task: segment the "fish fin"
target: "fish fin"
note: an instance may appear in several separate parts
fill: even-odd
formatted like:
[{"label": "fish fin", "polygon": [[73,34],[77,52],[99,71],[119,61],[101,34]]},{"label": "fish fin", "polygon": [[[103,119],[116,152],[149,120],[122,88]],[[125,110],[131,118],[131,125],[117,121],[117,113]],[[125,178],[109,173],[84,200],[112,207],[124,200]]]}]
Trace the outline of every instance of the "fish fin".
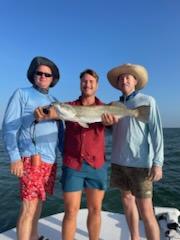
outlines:
[{"label": "fish fin", "polygon": [[150,110],[150,106],[146,106],[145,105],[138,107],[134,109],[133,110],[134,114],[133,114],[135,118],[136,118],[140,121],[144,122],[144,123],[148,122],[149,118]]},{"label": "fish fin", "polygon": [[85,128],[89,128],[89,125],[85,122],[82,121],[76,116],[74,117],[69,121],[77,122],[81,127]]},{"label": "fish fin", "polygon": [[78,123],[81,127],[85,128],[89,128],[89,125],[87,123],[81,122],[78,121]]}]

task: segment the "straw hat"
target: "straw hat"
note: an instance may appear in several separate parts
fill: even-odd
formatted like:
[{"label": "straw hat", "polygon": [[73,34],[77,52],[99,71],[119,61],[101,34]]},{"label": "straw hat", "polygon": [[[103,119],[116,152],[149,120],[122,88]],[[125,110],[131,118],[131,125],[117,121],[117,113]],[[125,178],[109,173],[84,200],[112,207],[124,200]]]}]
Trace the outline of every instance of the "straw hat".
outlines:
[{"label": "straw hat", "polygon": [[129,64],[125,64],[121,65],[112,69],[107,73],[107,77],[112,86],[118,89],[119,89],[117,85],[117,81],[118,77],[122,74],[130,74],[134,76],[137,80],[136,90],[142,89],[147,83],[148,79],[148,73],[146,69],[142,66],[141,65]]}]

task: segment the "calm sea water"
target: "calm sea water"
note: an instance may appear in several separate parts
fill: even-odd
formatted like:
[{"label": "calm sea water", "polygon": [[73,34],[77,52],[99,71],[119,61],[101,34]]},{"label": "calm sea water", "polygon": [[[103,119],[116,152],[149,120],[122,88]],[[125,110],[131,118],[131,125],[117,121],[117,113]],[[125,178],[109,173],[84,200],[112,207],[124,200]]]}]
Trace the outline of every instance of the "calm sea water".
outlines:
[{"label": "calm sea water", "polygon": [[[175,128],[171,129],[164,129],[165,153],[164,178],[159,182],[155,184],[154,191],[154,205],[159,206],[165,206],[174,207],[180,209],[180,128],[176,129]],[[1,130],[0,132],[0,232],[4,231],[10,228],[15,226],[16,220],[18,216],[18,210],[20,205],[19,198],[19,186],[17,178],[14,176],[10,175],[9,168],[9,163],[7,155],[3,147],[1,135]],[[59,164],[58,175],[55,188],[55,195],[49,198],[46,202],[43,209],[42,216],[46,216],[52,214],[63,211],[63,203],[61,191],[61,187],[59,181],[61,173],[60,165],[61,161],[59,158]],[[122,206],[120,202],[120,193],[116,190],[108,189],[103,204],[103,210],[119,212],[122,212]],[[110,161],[111,151],[111,137],[108,133],[106,139],[106,152],[107,160]],[[83,195],[81,207],[85,207],[86,203],[85,195],[84,197]]]}]

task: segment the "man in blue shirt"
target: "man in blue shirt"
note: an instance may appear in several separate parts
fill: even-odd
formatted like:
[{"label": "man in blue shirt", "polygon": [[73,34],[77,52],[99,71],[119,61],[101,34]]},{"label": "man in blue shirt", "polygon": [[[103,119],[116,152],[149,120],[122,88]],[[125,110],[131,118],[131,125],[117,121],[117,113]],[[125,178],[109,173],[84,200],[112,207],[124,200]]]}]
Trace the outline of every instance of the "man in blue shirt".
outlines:
[{"label": "man in blue shirt", "polygon": [[42,203],[46,198],[46,192],[52,195],[56,173],[56,156],[57,146],[59,146],[62,151],[63,129],[62,121],[57,122],[53,120],[45,121],[37,123],[34,117],[34,111],[37,107],[51,104],[56,99],[49,94],[49,88],[55,86],[60,77],[58,67],[50,60],[43,57],[35,57],[30,64],[27,74],[28,79],[32,84],[34,86],[27,88],[21,88],[16,90],[10,99],[5,114],[3,124],[3,138],[11,163],[10,167],[11,173],[20,178],[20,193],[22,202],[19,219],[17,225],[17,236],[18,240],[42,239],[42,236],[39,239],[37,227],[42,207]]},{"label": "man in blue shirt", "polygon": [[148,80],[148,74],[146,69],[142,65],[124,64],[109,71],[107,75],[108,79],[112,86],[121,91],[123,94],[120,98],[120,102],[123,102],[128,108],[132,109],[144,105],[150,106],[149,119],[147,123],[141,122],[134,118],[130,117],[126,117],[118,121],[114,116],[106,114],[103,117],[104,124],[109,125],[113,124],[112,149],[112,163],[111,186],[121,189],[121,193],[122,201],[127,221],[130,231],[132,240],[140,240],[138,225],[140,215],[144,223],[146,234],[148,240],[159,240],[160,238],[159,228],[154,214],[152,200],[152,185],[153,181],[159,181],[162,177],[162,167],[164,158],[163,147],[163,135],[161,121],[158,108],[153,97],[141,93],[138,91],[145,86]]}]

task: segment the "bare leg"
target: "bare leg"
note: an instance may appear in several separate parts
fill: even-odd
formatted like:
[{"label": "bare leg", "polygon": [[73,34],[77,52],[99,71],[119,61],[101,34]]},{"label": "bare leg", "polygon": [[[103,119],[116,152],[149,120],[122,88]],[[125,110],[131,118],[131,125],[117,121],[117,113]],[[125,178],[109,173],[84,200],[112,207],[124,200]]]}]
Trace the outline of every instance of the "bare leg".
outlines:
[{"label": "bare leg", "polygon": [[136,199],[139,211],[140,214],[144,223],[146,234],[148,240],[160,240],[160,232],[158,224],[156,220],[156,219],[153,208],[152,199],[150,198],[145,198],[143,199]]},{"label": "bare leg", "polygon": [[38,235],[38,221],[40,217],[42,210],[42,201],[39,200],[37,208],[35,214],[33,221],[32,229],[31,234],[31,240],[36,240]]},{"label": "bare leg", "polygon": [[122,201],[124,210],[126,217],[126,218],[129,228],[132,240],[138,240],[140,239],[139,230],[139,215],[136,203],[136,199],[135,198],[131,193],[130,191],[123,191],[121,192],[122,197]]},{"label": "bare leg", "polygon": [[73,240],[75,235],[76,228],[76,224],[77,214],[80,207],[80,204],[82,192],[67,192],[63,194],[64,198],[65,214],[63,219],[62,228],[62,239],[65,240]]},{"label": "bare leg", "polygon": [[[37,226],[36,227],[38,221],[35,221],[39,215],[39,211],[38,209],[40,205],[39,204],[39,200],[37,199],[29,201],[27,200],[23,200],[20,212],[20,214],[17,225],[17,239],[20,240],[36,240],[38,239]],[[33,238],[31,238],[32,236],[32,232],[33,234]]]},{"label": "bare leg", "polygon": [[104,197],[104,191],[96,189],[86,189],[87,199],[88,214],[87,225],[88,230],[89,234],[89,240],[99,240],[100,231],[101,223],[101,213],[102,201]]}]

